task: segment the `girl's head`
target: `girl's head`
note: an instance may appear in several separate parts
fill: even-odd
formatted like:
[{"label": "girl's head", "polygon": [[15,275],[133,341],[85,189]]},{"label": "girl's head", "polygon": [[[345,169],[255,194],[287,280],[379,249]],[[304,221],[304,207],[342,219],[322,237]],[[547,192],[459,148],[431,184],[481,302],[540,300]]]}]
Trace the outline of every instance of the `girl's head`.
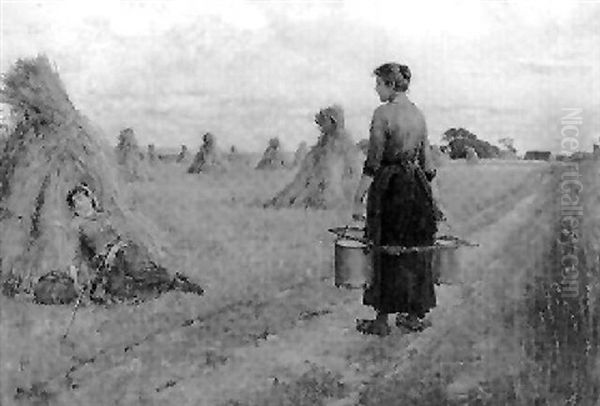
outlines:
[{"label": "girl's head", "polygon": [[73,212],[75,216],[86,217],[90,216],[98,210],[98,203],[92,191],[84,182],[76,186],[68,192],[66,200],[68,205]]},{"label": "girl's head", "polygon": [[395,63],[386,63],[376,68],[373,73],[376,77],[376,85],[375,89],[379,96],[382,102],[391,100],[399,93],[407,92],[411,79],[411,73],[408,66]]}]

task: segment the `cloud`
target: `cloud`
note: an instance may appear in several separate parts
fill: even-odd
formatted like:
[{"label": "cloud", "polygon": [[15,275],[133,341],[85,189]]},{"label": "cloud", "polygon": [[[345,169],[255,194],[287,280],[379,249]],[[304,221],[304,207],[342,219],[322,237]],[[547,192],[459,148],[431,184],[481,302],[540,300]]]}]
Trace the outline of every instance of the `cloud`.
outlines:
[{"label": "cloud", "polygon": [[[378,103],[374,93],[372,71],[375,66],[394,59],[408,64],[414,73],[409,96],[426,112],[431,135],[435,137],[449,127],[465,126],[489,140],[509,135],[523,145],[553,144],[557,111],[566,103],[582,105],[591,111],[598,104],[600,56],[597,50],[598,32],[598,6],[565,6],[562,2],[532,9],[509,2],[384,2],[366,3],[358,1],[305,2],[107,2],[88,6],[67,2],[46,2],[33,7],[7,2],[4,8],[2,71],[17,57],[45,52],[56,62],[74,102],[103,128],[112,141],[123,126],[135,127],[142,143],[194,145],[205,131],[215,132],[223,145],[233,144],[250,149],[262,149],[267,139],[276,135],[292,150],[300,140],[314,141],[317,134],[312,117],[319,108],[337,102],[345,107],[348,127],[356,139],[366,137],[371,113]],[[588,131],[597,131],[596,123],[590,118]]]}]

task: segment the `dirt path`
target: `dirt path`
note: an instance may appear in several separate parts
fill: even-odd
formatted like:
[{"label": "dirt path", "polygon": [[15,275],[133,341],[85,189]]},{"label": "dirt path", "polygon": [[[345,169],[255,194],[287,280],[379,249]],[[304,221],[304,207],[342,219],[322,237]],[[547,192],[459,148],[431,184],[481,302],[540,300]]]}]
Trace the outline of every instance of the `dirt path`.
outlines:
[{"label": "dirt path", "polygon": [[[598,202],[599,190],[597,183],[598,166],[587,163],[581,167],[582,185],[580,197],[584,202],[584,219],[581,227],[569,231],[579,237],[569,246],[559,247],[556,241],[565,230],[560,209],[562,167],[555,167],[552,177],[529,207],[518,208],[512,214],[517,216],[511,231],[499,248],[502,252],[490,257],[498,259],[482,269],[481,279],[474,284],[473,291],[449,317],[452,321],[444,335],[438,335],[422,348],[421,355],[412,359],[406,358],[394,369],[363,392],[362,403],[367,405],[400,404],[414,405],[429,404],[459,405],[468,404],[497,405],[572,405],[595,406],[599,404],[600,392],[598,345],[598,238],[597,229],[600,216]],[[578,271],[573,278],[576,295],[566,295],[562,258],[570,252],[578,258]]]}]

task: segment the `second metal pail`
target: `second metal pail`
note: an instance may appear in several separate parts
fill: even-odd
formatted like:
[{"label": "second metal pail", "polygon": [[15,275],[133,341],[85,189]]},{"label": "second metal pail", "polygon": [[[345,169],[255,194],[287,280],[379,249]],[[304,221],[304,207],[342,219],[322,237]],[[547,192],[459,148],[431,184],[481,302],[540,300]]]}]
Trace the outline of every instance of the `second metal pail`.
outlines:
[{"label": "second metal pail", "polygon": [[361,242],[342,238],[335,241],[335,256],[334,260],[335,278],[335,286],[347,288],[362,288],[371,282],[373,274],[372,263],[372,255],[371,251],[366,249],[366,245]]}]

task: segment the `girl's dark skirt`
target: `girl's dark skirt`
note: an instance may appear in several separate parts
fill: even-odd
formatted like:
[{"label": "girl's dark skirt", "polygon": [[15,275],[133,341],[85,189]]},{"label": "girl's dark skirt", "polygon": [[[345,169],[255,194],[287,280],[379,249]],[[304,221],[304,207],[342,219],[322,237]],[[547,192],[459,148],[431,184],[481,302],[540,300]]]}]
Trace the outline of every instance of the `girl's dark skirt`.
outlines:
[{"label": "girl's dark skirt", "polygon": [[[387,245],[408,247],[433,244],[437,229],[434,208],[430,186],[420,168],[411,161],[400,164],[382,166],[375,175],[368,195],[366,236],[377,246]],[[432,252],[407,253],[399,256],[386,254],[376,249],[373,256],[374,262],[374,283],[364,291],[363,304],[371,306],[382,313],[407,313],[422,317],[436,305],[436,301],[432,271]]]}]

